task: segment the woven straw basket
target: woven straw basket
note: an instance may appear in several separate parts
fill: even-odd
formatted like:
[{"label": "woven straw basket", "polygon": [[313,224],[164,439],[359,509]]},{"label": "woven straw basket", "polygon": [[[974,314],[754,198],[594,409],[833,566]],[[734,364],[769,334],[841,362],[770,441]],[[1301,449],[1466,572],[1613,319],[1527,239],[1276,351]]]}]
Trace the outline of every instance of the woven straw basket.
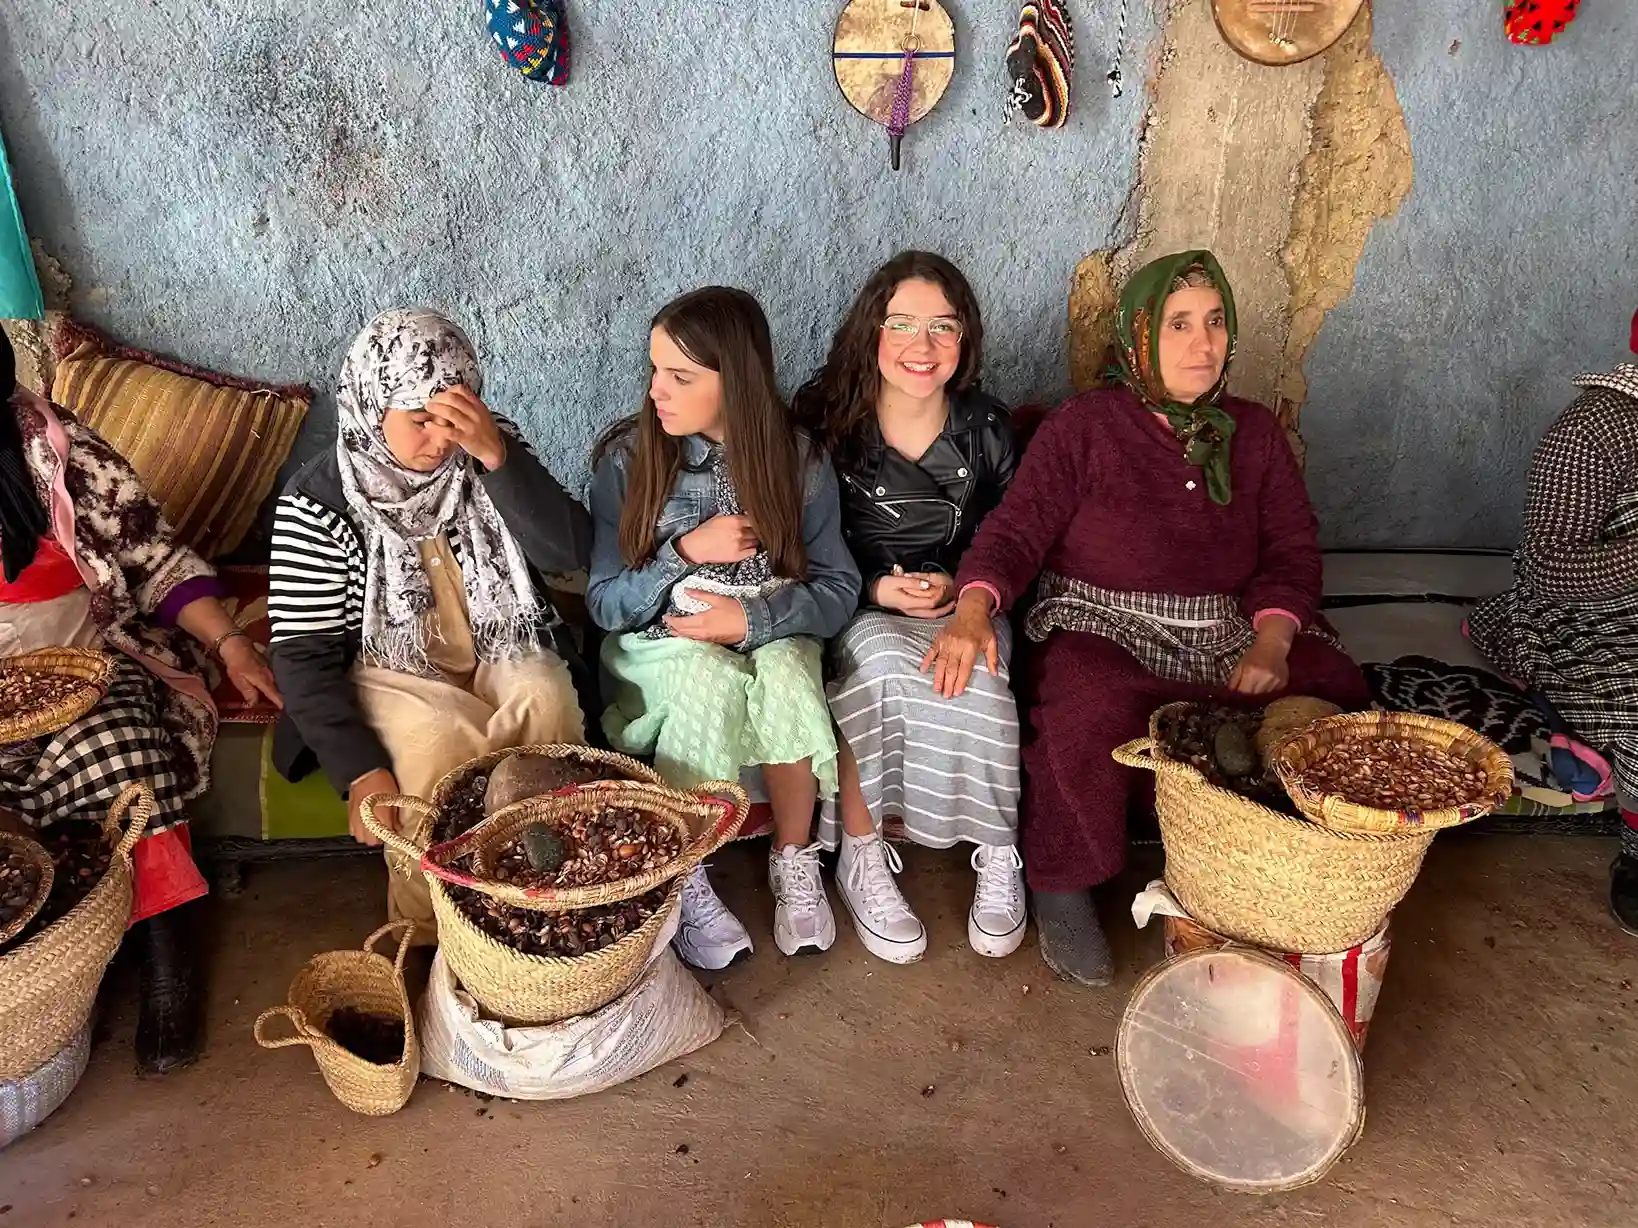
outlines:
[{"label": "woven straw basket", "polygon": [[1336,831],[1279,813],[1209,783],[1199,770],[1156,753],[1155,723],[1171,710],[1163,707],[1151,720],[1151,737],[1130,742],[1113,752],[1118,763],[1155,773],[1157,814],[1166,855],[1165,881],[1195,921],[1226,937],[1290,953],[1323,954],[1347,950],[1374,935],[1413,883],[1436,832],[1414,829],[1391,835],[1368,835]]},{"label": "woven straw basket", "polygon": [[[1299,810],[1315,822],[1336,830],[1360,833],[1396,833],[1409,829],[1440,830],[1483,817],[1506,803],[1512,794],[1514,781],[1511,759],[1496,744],[1460,724],[1415,714],[1396,712],[1368,712],[1324,718],[1300,729],[1277,745],[1271,763]],[[1352,803],[1340,797],[1306,790],[1299,781],[1302,773],[1325,758],[1333,749],[1348,743],[1361,743],[1388,738],[1416,742],[1434,747],[1482,771],[1485,778],[1478,797],[1461,805],[1426,811],[1391,811]]]},{"label": "woven straw basket", "polygon": [[[125,788],[104,820],[106,839],[115,843],[106,875],[74,909],[15,950],[0,956],[0,1080],[24,1077],[59,1052],[88,1019],[105,970],[129,926],[133,897],[131,851],[152,817],[154,798],[146,784]],[[121,822],[129,811],[129,820],[122,835]]]},{"label": "woven straw basket", "polygon": [[[425,848],[433,844],[438,821],[454,797],[477,774],[490,772],[502,761],[515,755],[526,755],[553,758],[571,758],[603,767],[610,778],[638,781],[664,786],[664,780],[648,766],[624,755],[578,744],[530,744],[497,751],[469,760],[445,774],[434,787],[431,799],[434,813],[418,812],[413,828],[402,833],[413,844]],[[400,854],[389,847],[386,859],[391,872],[407,879],[421,873],[419,858]],[[399,823],[409,826],[409,815],[400,812]]]},{"label": "woven straw basket", "polygon": [[[748,797],[736,782],[716,781],[703,783],[696,792],[685,793],[662,786],[630,781],[606,781],[571,787],[553,794],[526,799],[502,809],[458,838],[424,851],[421,867],[426,873],[521,907],[560,912],[626,901],[683,876],[737,834],[749,810]],[[495,879],[495,864],[504,845],[535,823],[562,827],[587,810],[613,805],[629,808],[675,830],[683,847],[675,858],[645,873],[605,883],[573,888],[524,888]],[[455,862],[470,855],[473,869],[471,875],[452,868]]]},{"label": "woven straw basket", "polygon": [[[677,859],[648,874],[594,887],[532,891],[486,880],[431,859],[430,850],[418,847],[377,822],[376,806],[427,816],[416,828],[427,831],[438,808],[415,797],[383,795],[365,800],[360,810],[366,827],[407,860],[416,859],[427,875],[441,950],[456,976],[487,1014],[511,1025],[547,1024],[582,1015],[606,1005],[633,985],[651,959],[657,941],[679,903],[685,874],[740,829],[748,812],[748,800],[737,785],[721,783],[701,787],[730,795],[731,804],[636,782],[603,782],[517,803],[437,849],[447,862],[484,846],[498,832],[514,832],[548,814],[563,816],[578,808],[616,803],[650,808],[665,805],[673,816],[692,812],[710,820]],[[466,916],[450,893],[453,882],[517,906],[555,912],[619,902],[669,883],[670,888],[661,907],[631,934],[605,948],[575,958],[530,955],[494,939]]]},{"label": "woven straw basket", "polygon": [[113,668],[113,658],[104,653],[86,649],[54,648],[0,659],[0,689],[5,686],[5,674],[13,671],[78,678],[83,684],[63,699],[45,707],[0,718],[0,744],[16,743],[56,733],[90,711],[106,696]]},{"label": "woven straw basket", "polygon": [[0,831],[0,860],[8,860],[14,856],[36,867],[39,877],[32,898],[8,924],[0,925],[0,950],[24,929],[44,905],[50,893],[55,877],[54,859],[39,843],[26,837]]},{"label": "woven straw basket", "polygon": [[[326,1084],[345,1106],[361,1115],[384,1116],[396,1112],[410,1099],[420,1072],[420,1049],[404,979],[404,964],[416,924],[406,920],[386,924],[367,937],[361,949],[332,951],[317,955],[299,970],[290,985],[287,1004],[264,1011],[254,1023],[255,1040],[266,1050],[296,1045],[310,1046]],[[332,1014],[342,1006],[403,1020],[405,1044],[397,1061],[386,1065],[371,1062],[338,1043],[327,1031]],[[401,936],[395,959],[391,960],[373,950],[378,940],[396,930]],[[296,1035],[269,1039],[265,1028],[277,1016],[288,1019]]]}]

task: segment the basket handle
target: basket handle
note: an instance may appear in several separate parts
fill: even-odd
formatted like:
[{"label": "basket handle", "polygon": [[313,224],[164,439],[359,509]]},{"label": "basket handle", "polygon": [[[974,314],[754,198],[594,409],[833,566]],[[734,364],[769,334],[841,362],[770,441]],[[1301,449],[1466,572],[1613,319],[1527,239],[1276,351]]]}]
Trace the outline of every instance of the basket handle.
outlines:
[{"label": "basket handle", "polygon": [[436,815],[437,808],[417,796],[399,794],[377,793],[365,798],[360,807],[360,816],[365,828],[388,848],[415,863],[421,863],[426,850],[403,836],[397,831],[378,820],[375,815],[376,808],[408,810],[425,815]]},{"label": "basket handle", "polygon": [[364,942],[362,948],[364,952],[374,954],[375,943],[384,936],[396,930],[404,931],[394,961],[395,972],[401,976],[407,955],[418,927],[418,923],[411,919],[403,919],[385,924],[372,933]]},{"label": "basket handle", "polygon": [[1160,763],[1152,756],[1153,740],[1146,736],[1130,741],[1112,750],[1112,759],[1125,766],[1158,773]]},{"label": "basket handle", "polygon": [[[253,1025],[253,1034],[258,1045],[265,1049],[275,1049],[299,1045],[313,1046],[315,1035],[301,1008],[286,1004],[268,1009],[258,1016]],[[270,1038],[265,1035],[266,1025],[272,1020],[281,1016],[287,1018],[296,1032],[295,1036],[279,1038]]]},{"label": "basket handle", "polygon": [[747,792],[736,782],[717,780],[704,782],[690,791],[704,800],[723,807],[723,813],[680,853],[673,865],[679,868],[676,877],[692,871],[697,865],[732,839],[742,827],[748,814],[750,804]]},{"label": "basket handle", "polygon": [[[602,786],[621,787],[635,783],[690,803],[709,805],[722,813],[669,864],[669,882],[689,872],[739,831],[749,813],[749,797],[736,782],[711,780],[689,791],[647,785],[642,782],[594,782],[559,790],[557,794],[594,793]],[[512,807],[506,807],[454,839],[429,847],[420,857],[420,869],[431,877],[524,907],[548,908],[561,889],[503,887],[450,864],[467,855],[490,826],[501,821]],[[629,894],[640,894],[642,889],[635,886]],[[706,795],[727,794],[727,798]]]},{"label": "basket handle", "polygon": [[[116,840],[113,854],[117,859],[128,860],[132,849],[142,836],[152,816],[155,802],[151,788],[142,782],[126,787],[112,804],[104,822],[105,837]],[[134,810],[128,824],[121,830],[126,813]]]},{"label": "basket handle", "polygon": [[1125,766],[1151,772],[1158,776],[1170,776],[1176,778],[1205,780],[1204,776],[1190,765],[1173,761],[1155,754],[1155,743],[1151,737],[1142,737],[1121,745],[1111,752],[1112,758]]}]

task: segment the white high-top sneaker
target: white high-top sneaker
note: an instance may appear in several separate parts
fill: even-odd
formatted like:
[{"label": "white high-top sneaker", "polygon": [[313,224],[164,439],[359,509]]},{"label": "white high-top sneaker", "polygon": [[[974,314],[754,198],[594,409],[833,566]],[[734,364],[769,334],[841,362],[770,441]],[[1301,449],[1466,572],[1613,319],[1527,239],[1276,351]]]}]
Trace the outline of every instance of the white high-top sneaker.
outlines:
[{"label": "white high-top sneaker", "polygon": [[1016,845],[1002,847],[978,846],[972,854],[971,864],[978,876],[974,902],[969,914],[969,941],[974,950],[981,955],[998,958],[1010,955],[1020,946],[1025,935],[1027,920],[1022,860]]},{"label": "white high-top sneaker", "polygon": [[695,968],[712,971],[724,969],[753,952],[753,943],[746,929],[721,900],[709,883],[705,865],[699,865],[684,880],[680,905],[681,915],[673,946],[683,960]]},{"label": "white high-top sneaker", "polygon": [[908,905],[893,878],[903,867],[897,851],[878,835],[861,838],[844,836],[837,871],[838,888],[861,941],[869,952],[887,961],[901,964],[915,962],[924,955],[928,941],[925,929]]},{"label": "white high-top sneaker", "polygon": [[826,951],[833,945],[836,934],[834,918],[821,878],[820,846],[816,843],[805,847],[789,846],[771,853],[769,861],[769,883],[776,900],[775,939],[777,947],[787,956]]}]

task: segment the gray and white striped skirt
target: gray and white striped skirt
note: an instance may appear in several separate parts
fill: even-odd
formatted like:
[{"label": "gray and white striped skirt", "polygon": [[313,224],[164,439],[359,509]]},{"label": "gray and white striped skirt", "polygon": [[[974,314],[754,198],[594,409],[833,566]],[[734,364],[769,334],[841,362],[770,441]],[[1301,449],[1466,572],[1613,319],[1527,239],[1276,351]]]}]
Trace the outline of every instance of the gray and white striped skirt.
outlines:
[{"label": "gray and white striped skirt", "polygon": [[[993,847],[1016,844],[1020,790],[1019,723],[1010,684],[1011,629],[1003,618],[996,621],[1001,669],[993,675],[981,661],[962,696],[948,700],[933,693],[932,676],[919,668],[944,620],[927,620],[872,610],[859,614],[832,644],[827,694],[833,719],[857,759],[864,798],[879,827],[887,817],[901,818],[907,839],[930,848],[947,848],[964,841]],[[818,838],[827,849],[838,846],[842,830],[838,801],[827,798],[821,810]]]}]

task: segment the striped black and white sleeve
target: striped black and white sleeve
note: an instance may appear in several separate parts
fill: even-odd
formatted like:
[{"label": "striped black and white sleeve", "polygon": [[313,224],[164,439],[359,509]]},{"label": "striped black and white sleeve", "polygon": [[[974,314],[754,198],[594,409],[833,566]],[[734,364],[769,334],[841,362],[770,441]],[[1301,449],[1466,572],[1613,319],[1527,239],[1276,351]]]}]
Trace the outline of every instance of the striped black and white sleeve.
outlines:
[{"label": "striped black and white sleeve", "polygon": [[361,627],[364,584],[363,554],[354,531],[343,515],[302,494],[294,492],[283,494],[276,503],[270,562],[269,609],[273,645],[310,635],[338,635]]}]

